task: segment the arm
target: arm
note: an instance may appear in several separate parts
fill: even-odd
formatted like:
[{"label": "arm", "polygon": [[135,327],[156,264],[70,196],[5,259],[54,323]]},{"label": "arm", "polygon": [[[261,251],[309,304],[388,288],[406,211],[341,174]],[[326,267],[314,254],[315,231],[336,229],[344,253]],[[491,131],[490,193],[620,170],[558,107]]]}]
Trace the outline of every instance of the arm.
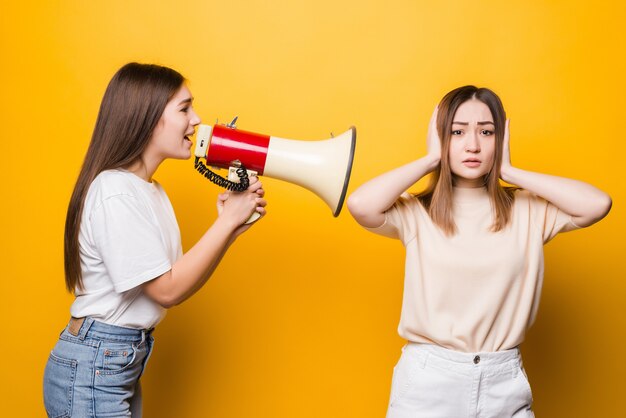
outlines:
[{"label": "arm", "polygon": [[391,207],[401,194],[420,179],[437,168],[440,162],[441,146],[436,127],[437,107],[433,113],[430,120],[427,139],[428,149],[427,155],[419,159],[381,175],[365,183],[352,193],[348,199],[347,206],[350,212],[357,222],[363,226],[372,228],[382,225],[385,220],[385,212]]},{"label": "arm", "polygon": [[243,224],[255,210],[264,215],[266,202],[263,198],[264,193],[261,182],[252,182],[248,190],[240,193],[223,193],[218,198],[218,218],[197,243],[174,264],[171,270],[143,285],[144,292],[155,301],[166,308],[179,304],[189,298],[203,286],[216,268],[229,247],[239,235],[252,226]]},{"label": "arm", "polygon": [[509,121],[507,120],[505,130],[501,171],[501,177],[505,182],[516,185],[533,193],[547,200],[572,217],[572,221],[579,227],[587,227],[597,222],[607,215],[611,207],[612,203],[610,196],[592,185],[576,180],[523,170],[512,166],[510,158],[509,137]]}]

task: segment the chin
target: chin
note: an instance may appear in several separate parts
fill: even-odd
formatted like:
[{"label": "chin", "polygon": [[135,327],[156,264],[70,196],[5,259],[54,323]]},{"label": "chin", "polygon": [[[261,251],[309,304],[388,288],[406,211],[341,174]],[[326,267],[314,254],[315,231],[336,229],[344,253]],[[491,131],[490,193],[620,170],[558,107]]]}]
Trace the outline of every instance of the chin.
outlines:
[{"label": "chin", "polygon": [[488,174],[486,173],[481,173],[474,171],[458,170],[453,170],[452,173],[455,176],[462,179],[470,180],[474,180],[483,178]]},{"label": "chin", "polygon": [[173,156],[170,157],[170,158],[178,160],[187,160],[191,157],[191,153],[189,152],[187,153],[183,153]]},{"label": "chin", "polygon": [[483,185],[485,180],[486,174],[466,173],[453,173],[453,181],[456,185],[457,183],[472,182],[476,182],[480,181]]},{"label": "chin", "polygon": [[189,159],[192,155],[191,148],[186,148],[188,149],[183,150],[181,154],[181,158],[184,159]]}]

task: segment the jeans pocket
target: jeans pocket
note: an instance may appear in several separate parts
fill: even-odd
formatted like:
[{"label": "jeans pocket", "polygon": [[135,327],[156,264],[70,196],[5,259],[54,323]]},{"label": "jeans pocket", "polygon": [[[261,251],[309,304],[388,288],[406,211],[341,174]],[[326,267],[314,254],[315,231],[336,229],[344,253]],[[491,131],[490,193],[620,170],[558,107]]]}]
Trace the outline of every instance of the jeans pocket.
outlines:
[{"label": "jeans pocket", "polygon": [[44,404],[48,416],[54,418],[59,418],[70,417],[72,412],[73,395],[74,383],[76,376],[77,361],[62,358],[57,356],[51,351],[44,373]]},{"label": "jeans pocket", "polygon": [[410,355],[405,351],[402,355],[396,366],[394,367],[390,400],[390,405],[394,405],[398,401],[407,393],[413,382],[420,367],[418,363],[418,359]]},{"label": "jeans pocket", "polygon": [[532,390],[525,370],[521,362],[518,366],[518,372],[516,377],[520,382],[523,388],[524,392],[526,396],[525,400],[527,401],[528,405],[532,405],[533,401]]},{"label": "jeans pocket", "polygon": [[110,375],[122,373],[132,365],[137,355],[137,347],[133,344],[108,343],[104,343],[100,349],[102,353],[102,368],[100,373],[106,375]]}]

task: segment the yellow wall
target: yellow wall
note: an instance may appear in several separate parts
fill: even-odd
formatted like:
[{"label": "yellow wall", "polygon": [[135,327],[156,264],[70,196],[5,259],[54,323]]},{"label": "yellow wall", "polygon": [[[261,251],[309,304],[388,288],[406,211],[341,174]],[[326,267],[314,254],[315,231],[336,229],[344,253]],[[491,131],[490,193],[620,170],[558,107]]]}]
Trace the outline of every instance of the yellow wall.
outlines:
[{"label": "yellow wall", "polygon": [[[63,289],[62,238],[66,206],[93,127],[102,94],[111,75],[127,61],[155,62],[176,68],[189,79],[198,112],[209,123],[239,115],[239,128],[291,138],[322,139],[356,125],[358,144],[350,190],[375,175],[425,153],[425,133],[432,108],[449,89],[469,83],[490,87],[501,95],[512,122],[512,159],[519,167],[586,180],[609,192],[615,201],[611,215],[595,227],[559,237],[546,247],[546,279],[538,320],[522,349],[540,417],[612,417],[624,412],[617,400],[625,393],[626,293],[623,238],[626,233],[623,176],[626,152],[624,136],[624,1],[375,1],[357,0],[253,1],[71,1],[3,2],[0,7],[2,164],[1,247],[2,266],[0,315],[2,327],[0,395],[3,416],[44,416],[41,391],[44,363],[66,320],[72,299]],[[157,343],[144,382],[147,417],[381,417],[385,413],[392,369],[403,343],[396,333],[402,290],[403,250],[398,242],[375,236],[358,227],[345,210],[336,220],[319,198],[297,186],[265,178],[269,215],[235,244],[208,285],[188,302],[171,310],[156,332]],[[155,176],[166,186],[178,216],[185,248],[189,248],[215,218],[214,202],[219,190],[194,172],[191,160],[165,163]]]}]

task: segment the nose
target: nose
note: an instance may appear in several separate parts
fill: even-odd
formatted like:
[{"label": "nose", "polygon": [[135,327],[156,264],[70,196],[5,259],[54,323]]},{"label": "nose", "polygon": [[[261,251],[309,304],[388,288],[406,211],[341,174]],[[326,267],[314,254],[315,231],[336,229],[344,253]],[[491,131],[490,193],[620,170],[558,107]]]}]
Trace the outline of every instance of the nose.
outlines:
[{"label": "nose", "polygon": [[190,123],[192,126],[196,126],[201,123],[201,120],[199,116],[192,110],[192,114],[191,116]]},{"label": "nose", "polygon": [[471,132],[466,137],[465,151],[468,152],[472,153],[476,153],[480,152],[480,145],[478,137],[475,132]]}]

